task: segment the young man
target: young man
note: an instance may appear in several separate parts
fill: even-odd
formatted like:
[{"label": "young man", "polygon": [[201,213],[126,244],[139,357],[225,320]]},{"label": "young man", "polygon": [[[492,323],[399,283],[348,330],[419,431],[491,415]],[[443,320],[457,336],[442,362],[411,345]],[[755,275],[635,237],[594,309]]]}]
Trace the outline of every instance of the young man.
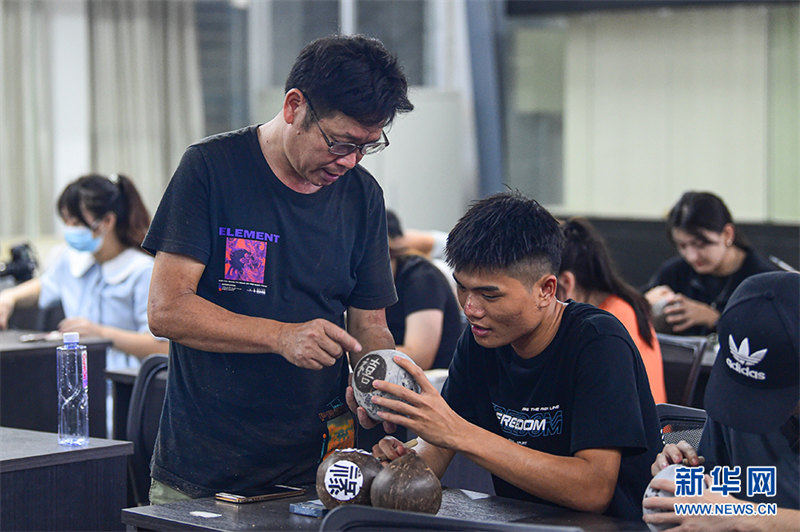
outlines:
[{"label": "young man", "polygon": [[[478,201],[449,233],[446,253],[458,287],[459,299],[470,326],[459,341],[442,394],[437,394],[422,372],[398,358],[396,362],[411,372],[422,388],[419,395],[383,381],[375,381],[376,388],[390,392],[409,403],[374,397],[373,401],[400,414],[380,413],[383,419],[409,428],[424,440],[415,449],[440,477],[457,451],[492,473],[497,495],[561,505],[573,509],[639,519],[649,464],[661,447],[660,430],[643,363],[627,331],[615,317],[588,304],[558,301],[555,294],[563,240],[557,221],[534,200],[506,192]],[[395,438],[385,438],[372,451],[394,459],[407,451]],[[363,424],[366,413],[358,411]]]},{"label": "young man", "polygon": [[334,36],[315,40],[301,51],[286,82],[283,106],[270,122],[210,137],[189,148],[172,178],[143,246],[156,254],[149,303],[150,330],[171,340],[167,394],[154,453],[152,503],[268,485],[313,483],[319,459],[334,448],[353,446],[354,424],[344,398],[348,375],[346,351],[354,365],[364,352],[395,346],[385,321],[384,308],[396,301],[389,261],[382,191],[372,176],[357,164],[364,155],[378,152],[390,144],[383,130],[399,112],[411,111],[406,80],[395,58],[375,38]]},{"label": "young man", "polygon": [[[705,489],[703,495],[684,499],[668,497],[650,497],[643,502],[644,506],[662,511],[645,515],[646,522],[659,526],[684,526],[690,530],[796,530],[800,521],[800,424],[798,420],[800,405],[800,354],[798,326],[800,322],[800,274],[789,272],[768,272],[747,277],[734,291],[718,322],[720,347],[707,385],[704,402],[708,416],[697,452],[686,441],[665,446],[651,467],[653,475],[670,464],[687,460],[689,466],[702,465],[697,453],[704,457],[706,470],[711,471],[715,466],[740,467],[740,473],[731,478],[740,481],[740,490],[733,496],[757,503],[776,503],[778,513],[772,516],[756,515],[725,515],[697,516],[675,515],[674,502],[709,503],[741,503],[731,497]],[[773,481],[751,486],[750,468],[775,467]],[[654,488],[675,492],[675,484],[666,478],[653,482]],[[774,488],[774,493],[765,492],[760,488]]]}]

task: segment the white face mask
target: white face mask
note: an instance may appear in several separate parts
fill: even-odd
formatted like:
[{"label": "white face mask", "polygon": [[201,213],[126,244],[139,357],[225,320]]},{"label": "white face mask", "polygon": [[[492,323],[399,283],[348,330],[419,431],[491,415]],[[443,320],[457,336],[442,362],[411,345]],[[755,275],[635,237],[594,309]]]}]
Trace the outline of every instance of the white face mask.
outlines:
[{"label": "white face mask", "polygon": [[95,253],[102,244],[103,240],[102,234],[94,238],[92,229],[84,226],[64,226],[63,232],[66,243],[75,250],[84,252]]}]

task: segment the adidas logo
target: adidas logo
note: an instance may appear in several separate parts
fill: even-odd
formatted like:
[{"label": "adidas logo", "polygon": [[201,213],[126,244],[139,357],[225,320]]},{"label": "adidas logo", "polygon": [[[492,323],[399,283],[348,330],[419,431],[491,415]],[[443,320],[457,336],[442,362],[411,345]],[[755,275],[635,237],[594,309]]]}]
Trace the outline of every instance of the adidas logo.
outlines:
[{"label": "adidas logo", "polygon": [[732,370],[745,376],[751,378],[758,380],[765,380],[766,376],[764,372],[756,371],[750,368],[762,361],[767,352],[767,348],[750,353],[749,339],[745,337],[738,347],[733,337],[730,334],[728,339],[730,352],[735,361],[731,360],[730,358],[726,358],[726,363]]}]

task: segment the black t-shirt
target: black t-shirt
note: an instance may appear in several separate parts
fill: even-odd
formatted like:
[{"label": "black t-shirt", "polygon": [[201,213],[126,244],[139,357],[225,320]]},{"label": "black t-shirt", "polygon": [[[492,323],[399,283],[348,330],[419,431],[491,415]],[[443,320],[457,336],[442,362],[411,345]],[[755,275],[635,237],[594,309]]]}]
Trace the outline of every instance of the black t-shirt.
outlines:
[{"label": "black t-shirt", "polygon": [[[698,447],[698,453],[705,458],[704,466],[709,473],[715,466],[741,467],[740,474],[736,479],[740,480],[740,492],[731,494],[737,497],[759,503],[774,503],[779,507],[800,510],[800,458],[796,450],[792,450],[790,438],[780,430],[765,434],[757,434],[741,432],[721,424],[708,417]],[[753,496],[747,496],[747,485],[749,480],[748,467],[768,467],[775,466],[775,496],[767,496],[756,489]],[[793,438],[798,437],[795,431]]]},{"label": "black t-shirt", "polygon": [[[382,192],[375,179],[359,166],[314,194],[300,194],[283,185],[271,171],[258,144],[257,125],[206,139],[188,148],[164,195],[143,245],[144,249],[188,255],[206,264],[196,294],[232,312],[286,322],[302,322],[321,317],[343,327],[345,308],[382,309],[396,301],[389,260]],[[211,353],[171,342],[167,393],[153,462],[153,477],[194,497],[271,483],[313,483],[317,464],[327,447],[352,437],[354,427],[344,399],[348,370],[344,357],[331,367],[316,371],[296,367],[277,354],[244,354],[235,352]]]},{"label": "black t-shirt", "polygon": [[[637,350],[624,326],[612,315],[588,304],[570,302],[564,310],[559,328],[554,338],[544,351],[531,359],[521,359],[510,346],[493,349],[480,347],[468,329],[460,338],[442,394],[450,406],[468,421],[526,447],[558,456],[572,456],[582,449],[617,448],[623,453],[616,489],[606,514],[631,519],[641,519],[641,498],[651,477],[650,466],[662,446],[660,428],[645,369]],[[554,504],[538,498],[493,475],[497,495],[549,504]]]},{"label": "black t-shirt", "polygon": [[[669,287],[676,293],[680,293],[694,300],[708,304],[721,313],[732,293],[744,279],[752,275],[777,270],[774,265],[752,250],[748,250],[745,259],[740,269],[728,276],[720,277],[707,274],[699,274],[685,261],[679,256],[673,257],[662,264],[647,285],[645,291],[660,285],[665,285]],[[707,335],[715,329],[697,325],[680,332],[681,335]]]},{"label": "black t-shirt", "polygon": [[444,315],[441,340],[432,368],[447,368],[452,358],[454,349],[463,328],[460,316],[460,308],[453,292],[447,280],[439,269],[425,258],[417,255],[405,255],[397,258],[395,278],[395,285],[399,301],[386,309],[387,323],[397,345],[405,345],[405,333],[406,317],[414,312],[431,309],[442,310]]}]

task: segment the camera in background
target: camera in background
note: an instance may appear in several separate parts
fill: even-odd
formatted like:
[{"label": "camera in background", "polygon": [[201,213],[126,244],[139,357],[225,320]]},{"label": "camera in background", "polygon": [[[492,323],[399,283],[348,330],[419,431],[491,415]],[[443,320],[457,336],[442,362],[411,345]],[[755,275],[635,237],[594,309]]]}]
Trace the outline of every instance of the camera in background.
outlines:
[{"label": "camera in background", "polygon": [[32,278],[38,265],[35,255],[31,247],[28,243],[22,243],[11,248],[11,260],[7,262],[0,262],[0,277],[13,277],[16,282],[19,283],[26,281]]}]

